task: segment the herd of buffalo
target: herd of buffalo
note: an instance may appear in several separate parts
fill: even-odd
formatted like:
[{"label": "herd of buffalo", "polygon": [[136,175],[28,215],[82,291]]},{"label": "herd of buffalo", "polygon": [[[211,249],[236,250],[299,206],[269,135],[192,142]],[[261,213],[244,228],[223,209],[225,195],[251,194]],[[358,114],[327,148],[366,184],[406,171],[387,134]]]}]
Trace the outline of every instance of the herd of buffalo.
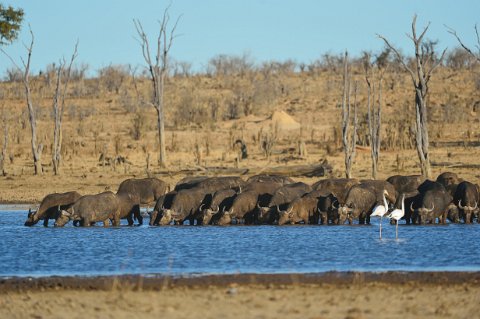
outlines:
[{"label": "herd of buffalo", "polygon": [[446,172],[439,175],[435,181],[423,179],[420,175],[403,176],[399,175],[392,176],[385,180],[362,180],[341,178],[337,179],[324,179],[310,185],[282,176],[256,175],[245,180],[240,177],[231,176],[221,177],[189,177],[181,179],[171,191],[165,182],[155,178],[135,179],[127,179],[121,183],[116,193],[108,191],[99,194],[81,196],[78,192],[56,193],[45,196],[36,212],[29,210],[26,226],[32,226],[42,220],[46,227],[50,218],[55,220],[55,226],[63,226],[71,220],[75,226],[90,226],[102,221],[105,226],[111,225],[118,226],[121,219],[127,219],[129,225],[133,225],[136,219],[139,225],[143,223],[143,217],[140,210],[140,206],[155,207],[150,214],[150,226],[160,225],[183,224],[188,221],[189,225],[266,224],[282,225],[287,224],[344,224],[347,220],[351,225],[356,220],[360,224],[369,223],[372,212],[376,206],[384,203],[387,211],[404,206],[404,218],[407,224],[446,223],[447,219],[453,223],[472,223],[475,219],[480,222],[478,203],[480,190],[479,185],[463,180],[454,173]]}]

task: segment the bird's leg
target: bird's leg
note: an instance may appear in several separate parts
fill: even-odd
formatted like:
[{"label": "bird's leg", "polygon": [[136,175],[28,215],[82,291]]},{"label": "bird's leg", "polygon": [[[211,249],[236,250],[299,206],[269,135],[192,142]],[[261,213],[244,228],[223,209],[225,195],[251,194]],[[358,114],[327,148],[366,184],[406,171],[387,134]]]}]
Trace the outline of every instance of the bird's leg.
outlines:
[{"label": "bird's leg", "polygon": [[396,227],[396,239],[398,239],[398,222],[397,220]]},{"label": "bird's leg", "polygon": [[379,231],[380,239],[382,239],[382,215],[380,218],[380,222]]}]

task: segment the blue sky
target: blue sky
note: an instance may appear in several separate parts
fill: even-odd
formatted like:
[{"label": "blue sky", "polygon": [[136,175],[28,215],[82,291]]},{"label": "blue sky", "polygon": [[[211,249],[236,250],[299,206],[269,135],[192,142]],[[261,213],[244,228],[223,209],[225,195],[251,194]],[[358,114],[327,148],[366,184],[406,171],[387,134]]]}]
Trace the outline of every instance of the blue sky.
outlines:
[{"label": "blue sky", "polygon": [[[35,36],[35,44],[32,59],[32,71],[36,72],[62,57],[69,57],[75,43],[79,38],[79,55],[77,61],[90,65],[91,71],[113,64],[128,64],[137,65],[143,63],[140,47],[135,38],[136,34],[132,19],[139,19],[153,42],[158,30],[158,22],[166,5],[170,2],[172,20],[182,14],[178,27],[179,37],[175,40],[171,52],[172,57],[178,60],[191,62],[197,70],[204,68],[210,58],[218,54],[249,54],[257,61],[294,59],[299,62],[312,62],[326,52],[338,53],[348,49],[354,56],[364,50],[380,50],[384,43],[376,37],[376,33],[382,34],[406,53],[411,53],[411,43],[405,34],[410,31],[412,16],[418,14],[418,29],[431,22],[428,38],[439,40],[441,47],[453,48],[457,45],[453,37],[447,33],[444,24],[455,28],[466,42],[473,45],[475,23],[480,23],[480,0],[452,0],[340,0],[336,1],[302,0],[176,0],[169,1],[151,0],[79,0],[75,1],[59,0],[0,0],[4,4],[22,8],[25,12],[25,22],[30,24]],[[26,54],[22,43],[29,43],[28,29],[25,24],[18,41],[4,49],[15,59]],[[0,56],[0,76],[12,65],[4,56]]]}]

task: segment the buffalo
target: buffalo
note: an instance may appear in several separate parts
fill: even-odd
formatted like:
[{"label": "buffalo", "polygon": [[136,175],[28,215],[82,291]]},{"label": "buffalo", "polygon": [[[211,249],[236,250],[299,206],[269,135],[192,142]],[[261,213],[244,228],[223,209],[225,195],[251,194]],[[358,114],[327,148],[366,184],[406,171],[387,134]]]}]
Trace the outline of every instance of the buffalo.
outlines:
[{"label": "buffalo", "polygon": [[285,209],[290,203],[296,199],[301,197],[312,190],[310,186],[301,182],[297,182],[299,183],[288,184],[277,189],[274,193],[267,207],[263,207],[257,204],[256,220],[260,223],[273,223],[277,216],[276,215],[280,209]]},{"label": "buffalo", "polygon": [[475,213],[478,211],[478,204],[480,200],[479,193],[476,185],[471,183],[467,181],[462,181],[464,182],[459,183],[454,196],[454,204],[457,204],[460,211],[460,216],[464,223],[470,223],[473,221]]},{"label": "buffalo", "polygon": [[338,208],[339,220],[339,224],[344,224],[348,218],[349,224],[353,224],[353,218],[358,219],[360,224],[370,223],[370,219],[369,215],[377,202],[377,196],[375,192],[371,187],[367,187],[360,185],[354,185],[349,191],[346,198],[345,203]]},{"label": "buffalo", "polygon": [[221,211],[212,217],[211,222],[216,225],[226,225],[231,223],[234,218],[238,224],[242,221],[246,224],[251,224],[254,220],[254,211],[256,207],[259,197],[259,193],[255,190],[246,190],[248,191],[243,191],[234,198],[231,206],[229,210]]},{"label": "buffalo", "polygon": [[278,209],[278,225],[282,225],[290,222],[291,224],[303,222],[305,224],[318,224],[320,219],[322,224],[327,224],[329,219],[336,223],[335,217],[332,217],[333,205],[337,200],[331,193],[327,194],[318,190],[316,190],[306,194],[300,198],[294,199],[285,210]]},{"label": "buffalo", "polygon": [[149,224],[150,226],[159,225],[161,214],[165,209],[170,209],[174,198],[177,193],[177,191],[172,191],[165,194],[158,199],[155,206],[153,211],[150,214],[150,220]]},{"label": "buffalo", "polygon": [[247,179],[247,183],[263,182],[272,183],[276,183],[284,185],[289,184],[295,183],[295,181],[289,177],[285,176],[277,175],[256,175]]},{"label": "buffalo", "polygon": [[200,215],[199,219],[201,220],[201,225],[208,225],[214,215],[219,213],[221,209],[223,211],[230,209],[233,203],[233,201],[237,194],[237,191],[234,189],[226,189],[220,190],[215,192],[212,198],[211,202],[209,206],[205,205],[203,209],[200,206]]},{"label": "buffalo", "polygon": [[360,183],[360,181],[356,179],[346,178],[340,178],[336,179],[333,178],[321,180],[313,184],[312,187],[313,190],[319,190],[327,194],[330,193],[334,195],[338,200],[340,204],[346,203],[345,202],[348,192],[352,186],[356,185]]},{"label": "buffalo", "polygon": [[421,175],[406,175],[408,176],[400,175],[396,175],[389,177],[386,181],[393,185],[398,194],[406,193],[404,194],[416,192],[418,188],[426,179]]},{"label": "buffalo", "polygon": [[44,197],[37,211],[33,211],[29,210],[28,216],[24,226],[32,226],[36,224],[41,220],[44,220],[43,225],[47,228],[49,219],[57,219],[61,210],[67,209],[73,205],[81,196],[78,192],[72,191],[73,192],[60,193],[56,193],[50,194]]},{"label": "buffalo", "polygon": [[440,223],[445,223],[448,211],[449,208],[453,200],[453,198],[443,185],[437,182],[429,183],[428,187],[423,187],[421,193],[416,198],[416,200],[410,203],[410,210],[413,211],[412,217],[415,222],[423,224],[430,223],[434,223],[438,217]]},{"label": "buffalo", "polygon": [[119,226],[122,213],[122,205],[118,197],[113,192],[108,191],[94,195],[86,195],[79,198],[71,207],[66,210],[62,210],[60,215],[55,222],[55,226],[58,227],[64,226],[69,220],[79,220],[81,226],[88,227],[97,222],[103,222],[106,227],[109,225],[109,219],[114,226]]},{"label": "buffalo", "polygon": [[[123,181],[119,186],[117,193],[118,195],[129,196],[136,204],[141,205],[147,205],[147,212],[149,205],[153,205],[162,195],[166,193],[167,189],[167,183],[163,181],[156,178],[132,179],[134,178]],[[142,217],[140,217],[140,225],[142,222]]]},{"label": "buffalo", "polygon": [[205,190],[201,188],[196,187],[191,189],[183,189],[177,192],[172,201],[170,208],[166,208],[159,212],[160,217],[159,222],[160,225],[169,225],[172,221],[176,224],[183,224],[187,219],[190,225],[194,224],[195,217],[204,199],[207,194]]}]

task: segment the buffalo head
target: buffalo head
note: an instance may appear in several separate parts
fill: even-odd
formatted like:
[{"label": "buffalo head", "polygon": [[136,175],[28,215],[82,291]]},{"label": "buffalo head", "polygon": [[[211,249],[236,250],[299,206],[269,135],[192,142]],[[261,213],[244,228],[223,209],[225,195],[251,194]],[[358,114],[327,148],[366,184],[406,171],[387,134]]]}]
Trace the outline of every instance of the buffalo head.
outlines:
[{"label": "buffalo head", "polygon": [[163,209],[161,215],[159,222],[159,225],[169,225],[173,219],[173,211],[170,209]]},{"label": "buffalo head", "polygon": [[[208,225],[212,219],[212,218],[215,214],[219,213],[219,207],[215,210],[211,208],[205,209],[202,210],[203,203],[202,205],[199,210],[200,210],[200,218],[202,225]],[[225,209],[224,207],[223,211]]]},{"label": "buffalo head", "polygon": [[214,223],[217,225],[227,225],[231,223],[234,215],[233,214],[233,208],[229,211],[224,211],[218,215],[218,218],[216,218]]},{"label": "buffalo head", "polygon": [[411,203],[410,208],[411,211],[413,211],[413,214],[416,218],[421,224],[425,224],[428,222],[433,222],[434,218],[433,217],[433,211],[435,207],[435,206],[432,202],[432,208],[428,208],[422,207],[415,209],[413,207],[413,203]]},{"label": "buffalo head", "polygon": [[353,222],[354,204],[347,206],[346,205],[338,207],[338,216],[339,224],[344,224],[347,219],[348,219],[350,224],[354,223]]},{"label": "buffalo head", "polygon": [[278,225],[283,225],[289,223],[293,224],[294,222],[293,217],[294,219],[293,207],[289,207],[291,208],[285,211],[280,210],[277,206],[278,214]]},{"label": "buffalo head", "polygon": [[38,223],[37,211],[32,211],[30,207],[27,217],[27,220],[26,220],[24,225],[27,226],[32,226]]},{"label": "buffalo head", "polygon": [[461,201],[459,199],[458,206],[462,211],[463,212],[462,216],[464,220],[465,223],[471,223],[473,219],[473,215],[475,211],[476,212],[478,208],[478,205],[476,201],[475,204],[472,208],[472,206],[462,206]]},{"label": "buffalo head", "polygon": [[71,213],[67,211],[63,210],[61,210],[59,215],[54,224],[55,227],[62,227],[72,219],[74,219],[74,212],[72,207],[72,211]]}]

